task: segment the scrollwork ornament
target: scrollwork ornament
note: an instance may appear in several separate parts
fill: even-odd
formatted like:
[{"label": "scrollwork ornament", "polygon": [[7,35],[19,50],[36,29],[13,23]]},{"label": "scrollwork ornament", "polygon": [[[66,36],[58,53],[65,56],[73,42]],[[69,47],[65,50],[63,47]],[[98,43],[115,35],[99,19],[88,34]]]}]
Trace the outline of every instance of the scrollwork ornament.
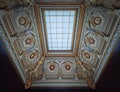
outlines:
[{"label": "scrollwork ornament", "polygon": [[26,83],[25,84],[25,89],[29,89],[32,84],[32,80],[38,79],[37,78],[42,76],[42,68],[44,57],[43,57],[39,60],[41,61],[38,61],[37,65],[32,69],[28,69],[26,73],[27,77]]},{"label": "scrollwork ornament", "polygon": [[95,89],[96,86],[94,80],[93,79],[93,75],[94,71],[93,70],[90,66],[79,60],[79,58],[76,59],[78,59],[78,63],[77,61],[78,65],[82,68],[80,68],[78,73],[78,77],[83,79],[86,80],[87,83],[90,88]]}]

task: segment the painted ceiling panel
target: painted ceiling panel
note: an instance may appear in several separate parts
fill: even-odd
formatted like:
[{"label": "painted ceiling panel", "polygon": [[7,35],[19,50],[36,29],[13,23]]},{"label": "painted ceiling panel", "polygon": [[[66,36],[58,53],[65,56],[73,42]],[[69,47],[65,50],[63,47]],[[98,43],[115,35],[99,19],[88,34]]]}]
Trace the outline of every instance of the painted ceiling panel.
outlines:
[{"label": "painted ceiling panel", "polygon": [[[78,35],[75,40],[78,40],[74,43],[77,45],[75,51],[77,53],[72,56],[68,55],[68,56],[64,55],[64,52],[62,52],[62,57],[60,54],[51,56],[46,56],[45,50],[44,29],[42,19],[41,10],[43,6],[47,8],[46,3],[40,2],[44,0],[32,0],[31,2],[28,0],[12,0],[7,3],[6,0],[3,0],[4,5],[0,6],[0,38],[6,48],[8,54],[11,59],[11,63],[15,66],[15,68],[22,79],[25,85],[25,89],[32,87],[89,87],[95,89],[96,84],[100,76],[108,61],[114,47],[120,35],[120,10],[116,10],[119,8],[119,4],[115,7],[111,5],[116,3],[113,2],[109,4],[112,8],[108,7],[108,5],[104,6],[107,3],[98,1],[94,2],[90,0],[80,0],[80,4],[76,3],[73,4],[69,2],[69,3],[60,2],[60,5],[53,2],[50,3],[50,7],[55,8],[60,8],[64,9],[63,5],[66,4],[69,8],[73,7],[81,7],[79,12],[77,18],[78,24],[78,28],[75,30]],[[57,54],[57,51],[53,53]]]}]

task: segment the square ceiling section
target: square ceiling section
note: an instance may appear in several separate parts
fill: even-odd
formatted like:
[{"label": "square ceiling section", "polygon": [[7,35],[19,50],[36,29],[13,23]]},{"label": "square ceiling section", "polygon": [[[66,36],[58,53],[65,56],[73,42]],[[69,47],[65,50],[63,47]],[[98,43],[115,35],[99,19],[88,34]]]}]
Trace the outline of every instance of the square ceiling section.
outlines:
[{"label": "square ceiling section", "polygon": [[[82,20],[84,9],[85,8],[80,6],[82,5],[71,4],[73,5],[68,5],[64,6],[60,4],[56,5],[56,4],[49,5],[43,4],[45,5],[41,4],[43,5],[38,5],[36,8],[37,12],[37,16],[36,18],[40,20],[37,20],[38,27],[40,36],[42,41],[42,47],[44,54],[44,56],[76,56],[77,52],[77,47],[79,43],[80,34],[82,25]],[[82,9],[80,8],[84,8]]]}]

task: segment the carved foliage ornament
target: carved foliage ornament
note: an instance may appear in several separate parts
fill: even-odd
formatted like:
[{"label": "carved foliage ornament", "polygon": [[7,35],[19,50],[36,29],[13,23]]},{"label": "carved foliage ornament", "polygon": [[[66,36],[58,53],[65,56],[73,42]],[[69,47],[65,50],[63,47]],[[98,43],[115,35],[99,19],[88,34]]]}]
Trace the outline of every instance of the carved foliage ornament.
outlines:
[{"label": "carved foliage ornament", "polygon": [[0,2],[0,4],[4,4],[1,6],[0,7],[1,9],[10,10],[20,8],[24,8],[24,7],[29,5],[31,3],[30,0],[0,0],[3,2]]},{"label": "carved foliage ornament", "polygon": [[88,64],[83,62],[78,59],[78,77],[81,78],[82,78],[87,81],[88,86],[93,89],[95,89],[95,83],[93,79],[94,70],[93,70],[92,66],[88,65]]},{"label": "carved foliage ornament", "polygon": [[43,57],[39,60],[41,61],[38,61],[37,65],[31,70],[29,70],[26,72],[27,76],[27,80],[25,84],[25,89],[27,89],[31,87],[32,83],[32,81],[38,78],[42,78],[42,74],[43,70],[42,72],[43,61],[44,59],[43,58],[45,57]]},{"label": "carved foliage ornament", "polygon": [[86,3],[90,3],[91,6],[93,6],[106,9],[109,10],[120,9],[120,4],[119,0],[86,0]]}]

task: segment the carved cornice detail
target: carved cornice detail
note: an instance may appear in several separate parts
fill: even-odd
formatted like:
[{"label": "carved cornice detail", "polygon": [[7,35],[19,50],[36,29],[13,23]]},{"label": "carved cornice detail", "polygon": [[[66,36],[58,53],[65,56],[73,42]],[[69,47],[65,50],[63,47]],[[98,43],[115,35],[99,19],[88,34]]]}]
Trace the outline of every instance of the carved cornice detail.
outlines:
[{"label": "carved cornice detail", "polygon": [[79,59],[77,56],[76,60],[77,58],[78,68],[78,76],[81,80],[81,78],[85,80],[86,80],[87,83],[90,88],[95,89],[96,85],[95,84],[93,74],[94,76],[94,71],[92,67],[93,66],[88,65],[90,64],[85,63],[80,60]]},{"label": "carved cornice detail", "polygon": [[86,2],[85,1],[86,4],[91,6],[96,7],[107,10],[111,10],[120,9],[120,4],[119,0],[85,0]]},{"label": "carved cornice detail", "polygon": [[44,57],[42,57],[37,63],[37,64],[32,70],[30,69],[29,71],[29,68],[26,72],[27,77],[25,85],[25,89],[27,89],[31,87],[32,83],[32,81],[38,78],[42,78],[43,72],[42,74],[43,70],[43,63]]}]

